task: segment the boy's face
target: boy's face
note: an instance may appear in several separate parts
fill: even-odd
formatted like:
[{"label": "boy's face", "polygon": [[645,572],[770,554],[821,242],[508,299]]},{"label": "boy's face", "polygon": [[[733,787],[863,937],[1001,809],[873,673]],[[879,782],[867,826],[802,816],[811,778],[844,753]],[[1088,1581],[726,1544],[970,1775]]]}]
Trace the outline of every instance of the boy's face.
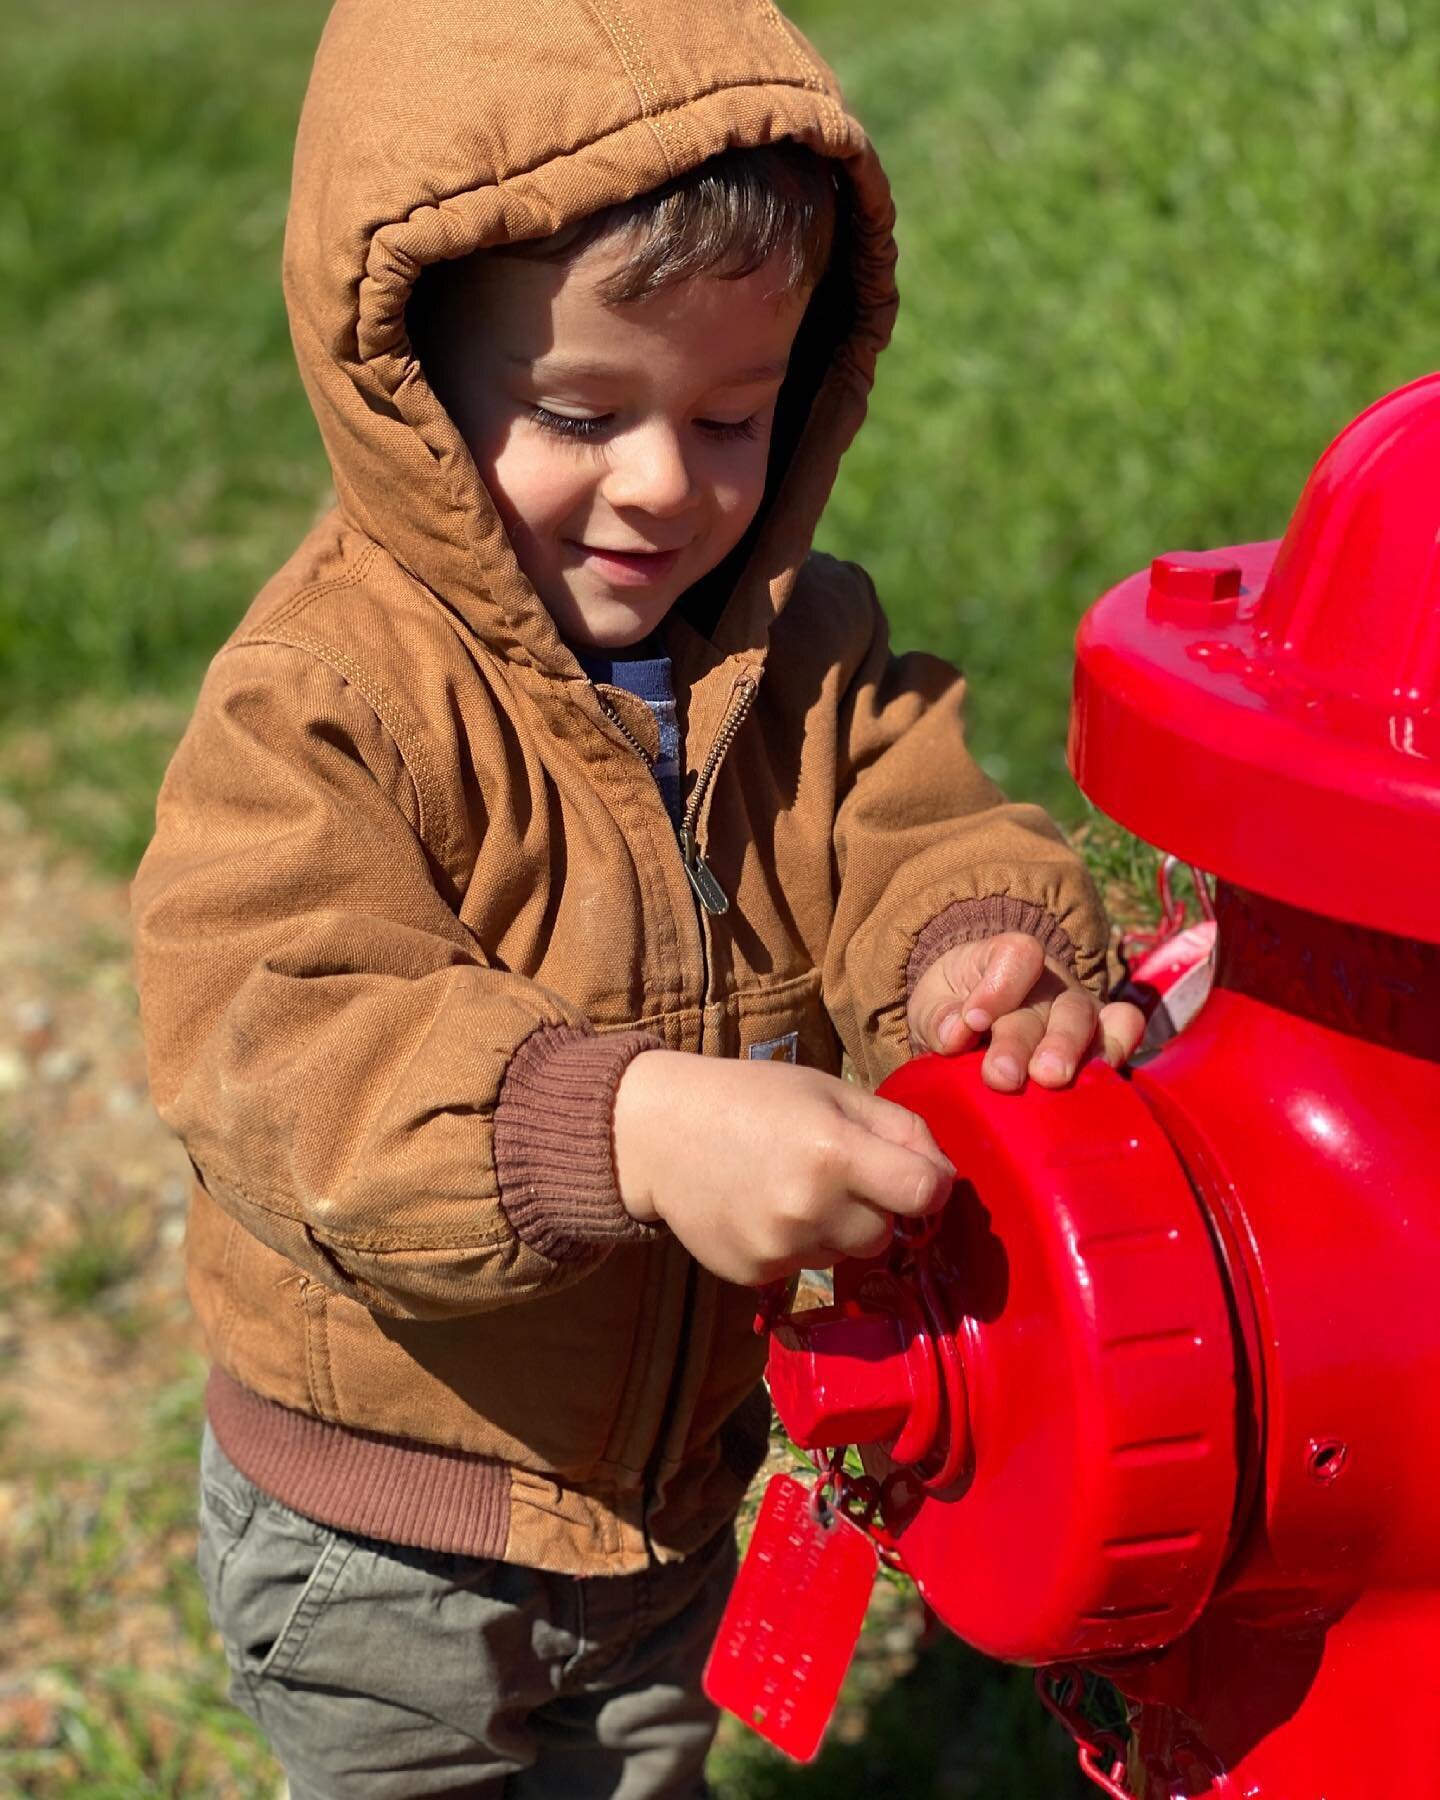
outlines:
[{"label": "boy's face", "polygon": [[567,642],[584,649],[633,645],[656,626],[681,594],[720,562],[747,530],[762,499],[774,408],[808,294],[780,291],[769,267],[735,281],[702,276],[637,300],[606,304],[596,288],[623,260],[625,241],[601,240],[567,262],[547,263],[509,256],[477,258],[461,317],[444,341],[444,397],[503,519],[519,562]]}]

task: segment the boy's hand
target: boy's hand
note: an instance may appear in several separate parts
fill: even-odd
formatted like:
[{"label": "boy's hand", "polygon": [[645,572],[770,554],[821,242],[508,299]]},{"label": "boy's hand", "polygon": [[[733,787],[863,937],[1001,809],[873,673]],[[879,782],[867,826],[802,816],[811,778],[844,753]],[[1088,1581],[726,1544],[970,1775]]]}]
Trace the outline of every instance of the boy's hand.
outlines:
[{"label": "boy's hand", "polygon": [[892,1215],[915,1216],[934,1210],[948,1197],[955,1172],[917,1115],[820,1071],[765,1061],[730,1061],[671,1051],[646,1051],[628,1065],[617,1092],[614,1115],[615,1163],[621,1201],[633,1217],[646,1222],[663,1221],[701,1264],[724,1279],[751,1286],[788,1276],[803,1267],[828,1267],[843,1257],[877,1255],[889,1241]]},{"label": "boy's hand", "polygon": [[907,1015],[913,1039],[924,1048],[949,1055],[967,1048],[988,1030],[991,1040],[982,1065],[982,1076],[993,1089],[1012,1092],[1023,1087],[1027,1074],[1042,1086],[1064,1087],[1094,1047],[1113,1067],[1122,1064],[1137,1047],[1144,1030],[1143,1014],[1130,1003],[1101,1004],[1058,964],[1047,962],[1037,939],[1013,931],[951,948],[926,970],[912,992]]}]

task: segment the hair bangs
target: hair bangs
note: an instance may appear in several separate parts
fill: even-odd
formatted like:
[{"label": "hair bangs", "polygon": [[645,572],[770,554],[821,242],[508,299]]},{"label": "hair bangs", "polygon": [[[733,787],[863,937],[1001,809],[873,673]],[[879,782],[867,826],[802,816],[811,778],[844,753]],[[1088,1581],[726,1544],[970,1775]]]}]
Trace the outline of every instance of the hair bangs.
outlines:
[{"label": "hair bangs", "polygon": [[604,210],[577,225],[543,240],[517,243],[500,252],[541,261],[557,261],[577,255],[601,240],[624,246],[623,262],[599,286],[601,297],[612,305],[636,300],[704,275],[727,280],[740,279],[776,262],[777,291],[813,290],[827,267],[834,238],[837,200],[831,163],[797,143],[786,141],[770,146],[722,153],[657,189]]}]

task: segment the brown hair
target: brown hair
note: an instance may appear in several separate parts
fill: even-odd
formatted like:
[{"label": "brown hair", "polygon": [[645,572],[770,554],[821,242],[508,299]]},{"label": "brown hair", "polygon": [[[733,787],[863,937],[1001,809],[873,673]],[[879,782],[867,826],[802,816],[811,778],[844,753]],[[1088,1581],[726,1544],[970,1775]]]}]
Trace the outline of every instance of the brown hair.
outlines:
[{"label": "brown hair", "polygon": [[467,257],[423,269],[407,310],[407,327],[422,364],[428,361],[449,310],[466,291],[468,273],[479,259],[501,255],[554,263],[577,255],[598,241],[614,239],[629,251],[598,289],[603,300],[614,305],[660,292],[701,274],[739,280],[777,258],[780,289],[803,292],[816,288],[826,271],[837,229],[837,195],[832,163],[788,139],[770,146],[721,153],[660,187],[604,209],[547,237],[480,250]]},{"label": "brown hair", "polygon": [[502,253],[546,262],[576,255],[601,239],[630,239],[628,256],[600,287],[600,297],[613,305],[657,293],[702,274],[735,280],[750,275],[778,256],[781,286],[798,292],[815,288],[827,266],[835,230],[836,200],[832,165],[796,142],[786,140],[769,146],[721,153],[656,189],[607,208],[549,238],[507,245]]},{"label": "brown hair", "polygon": [[721,565],[695,585],[683,602],[697,630],[711,629],[794,451],[815,394],[854,317],[849,259],[850,189],[833,162],[789,139],[770,146],[723,152],[660,187],[600,211],[543,239],[517,241],[423,268],[407,308],[407,327],[414,351],[442,404],[448,404],[444,344],[467,310],[468,278],[483,259],[498,255],[559,262],[605,238],[623,242],[627,253],[598,290],[611,305],[632,301],[705,273],[723,279],[742,279],[777,258],[780,287],[810,296],[777,405],[765,499],[746,536]]}]

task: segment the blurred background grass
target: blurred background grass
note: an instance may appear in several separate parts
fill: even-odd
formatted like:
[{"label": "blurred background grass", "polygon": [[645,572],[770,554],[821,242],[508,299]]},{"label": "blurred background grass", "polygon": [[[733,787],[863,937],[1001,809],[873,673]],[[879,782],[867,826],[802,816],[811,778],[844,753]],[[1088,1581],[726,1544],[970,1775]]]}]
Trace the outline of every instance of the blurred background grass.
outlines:
[{"label": "blurred background grass", "polygon": [[[904,307],[868,424],[846,465],[822,541],[873,570],[901,640],[953,655],[974,677],[974,735],[983,760],[1008,786],[1076,820],[1082,809],[1061,760],[1073,628],[1088,602],[1157,551],[1278,535],[1311,464],[1338,426],[1380,393],[1440,363],[1434,314],[1440,285],[1440,12],[1415,0],[969,0],[914,0],[879,12],[871,0],[796,0],[790,9],[836,66],[885,156],[898,192]],[[315,0],[0,0],[6,62],[0,100],[0,307],[0,788],[42,832],[125,876],[147,839],[154,789],[206,659],[325,498],[329,476],[291,362],[277,276],[290,140],[322,6]],[[161,1547],[160,1591],[181,1644],[180,1675],[138,1688],[121,1655],[56,1665],[50,1702],[61,1736],[0,1765],[0,1792],[79,1795],[269,1793],[274,1771],[219,1696],[222,1678],[187,1569],[186,1512],[198,1391],[190,1368],[156,1388],[129,1460],[33,1467],[14,1437],[3,1441],[7,1477],[26,1483],[28,1532],[0,1593],[52,1593],[57,1618],[112,1619],[141,1540]],[[721,1792],[738,1800],[787,1795],[1052,1796],[1079,1790],[1018,1687],[948,1645],[929,1651],[869,1713],[868,1734],[801,1774],[732,1739],[720,1762]],[[70,1247],[51,1310],[122,1287],[103,1223]]]}]

